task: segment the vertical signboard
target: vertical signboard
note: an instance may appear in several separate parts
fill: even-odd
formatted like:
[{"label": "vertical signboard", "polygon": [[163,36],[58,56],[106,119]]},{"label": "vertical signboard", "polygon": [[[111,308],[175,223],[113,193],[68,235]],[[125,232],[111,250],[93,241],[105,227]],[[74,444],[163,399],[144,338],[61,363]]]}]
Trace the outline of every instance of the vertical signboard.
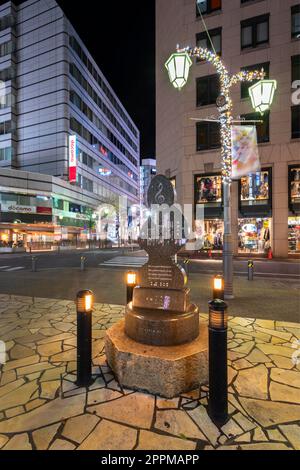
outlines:
[{"label": "vertical signboard", "polygon": [[77,139],[76,135],[73,135],[69,136],[69,182],[74,183],[76,183],[77,179]]}]

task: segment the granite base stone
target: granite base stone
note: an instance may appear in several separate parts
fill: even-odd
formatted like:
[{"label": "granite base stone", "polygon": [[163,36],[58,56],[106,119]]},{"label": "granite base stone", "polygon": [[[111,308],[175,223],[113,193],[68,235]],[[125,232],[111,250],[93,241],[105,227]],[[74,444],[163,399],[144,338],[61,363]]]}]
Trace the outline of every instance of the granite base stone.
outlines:
[{"label": "granite base stone", "polygon": [[207,325],[200,321],[200,335],[191,343],[185,345],[166,347],[150,346],[137,343],[125,335],[125,321],[121,320],[107,331],[105,339],[105,348],[107,361],[119,382],[124,388],[151,393],[167,398],[173,398],[181,394],[195,389],[208,381],[208,338]]}]

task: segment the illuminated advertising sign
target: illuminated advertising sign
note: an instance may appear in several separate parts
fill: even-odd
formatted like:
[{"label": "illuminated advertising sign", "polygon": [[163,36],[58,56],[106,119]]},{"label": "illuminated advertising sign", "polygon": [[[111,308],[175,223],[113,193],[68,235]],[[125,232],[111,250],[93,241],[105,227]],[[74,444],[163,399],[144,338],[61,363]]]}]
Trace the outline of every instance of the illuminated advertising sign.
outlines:
[{"label": "illuminated advertising sign", "polygon": [[71,135],[73,136],[69,136],[69,182],[74,183],[77,181],[77,139],[76,135]]},{"label": "illuminated advertising sign", "polygon": [[112,171],[106,168],[99,168],[99,174],[102,176],[110,176],[112,173]]}]

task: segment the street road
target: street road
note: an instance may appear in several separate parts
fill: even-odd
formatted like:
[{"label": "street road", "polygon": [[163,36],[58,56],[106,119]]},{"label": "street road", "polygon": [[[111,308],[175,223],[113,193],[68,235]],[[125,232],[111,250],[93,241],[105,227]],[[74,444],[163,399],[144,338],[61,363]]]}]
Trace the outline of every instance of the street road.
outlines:
[{"label": "street road", "polygon": [[[37,272],[31,272],[31,254],[0,254],[0,293],[41,297],[46,297],[73,300],[80,289],[93,289],[97,302],[120,304],[125,304],[125,273],[130,269],[137,269],[145,263],[147,259],[145,253],[141,251],[130,252],[119,249],[78,252],[44,253],[34,254],[38,257],[37,264]],[[230,314],[247,317],[274,319],[287,321],[300,322],[300,292],[299,288],[300,272],[300,262],[259,261],[255,261],[255,272],[254,281],[250,282],[246,278],[247,266],[247,259],[235,261],[235,299],[229,302]],[[191,299],[200,306],[201,312],[207,312],[207,304],[211,297],[211,282],[213,274],[222,272],[222,260],[203,260],[192,261],[188,265],[189,285],[191,289]],[[80,260],[83,255],[86,259],[86,268],[85,272],[80,272]]]}]

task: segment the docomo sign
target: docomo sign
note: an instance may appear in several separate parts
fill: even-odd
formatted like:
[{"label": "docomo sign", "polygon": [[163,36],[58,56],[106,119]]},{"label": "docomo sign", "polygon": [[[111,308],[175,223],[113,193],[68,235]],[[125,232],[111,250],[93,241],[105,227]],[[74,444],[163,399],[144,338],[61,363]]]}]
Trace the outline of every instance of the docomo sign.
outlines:
[{"label": "docomo sign", "polygon": [[34,206],[25,206],[10,204],[1,204],[1,210],[4,212],[10,212],[26,214],[34,214],[37,212],[37,208]]},{"label": "docomo sign", "polygon": [[71,135],[73,136],[69,136],[69,182],[74,183],[77,181],[77,139],[76,135]]}]

